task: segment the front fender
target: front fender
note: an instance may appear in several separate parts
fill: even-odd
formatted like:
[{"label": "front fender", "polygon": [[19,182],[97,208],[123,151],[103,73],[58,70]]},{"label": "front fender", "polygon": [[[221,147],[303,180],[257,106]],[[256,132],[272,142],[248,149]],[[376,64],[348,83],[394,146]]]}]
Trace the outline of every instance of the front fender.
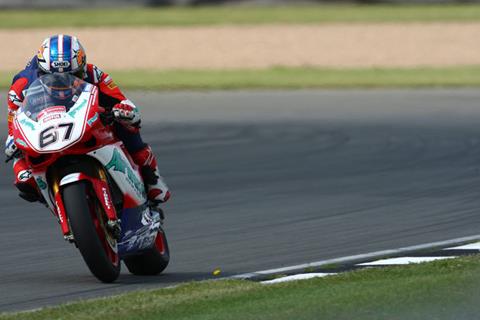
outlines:
[{"label": "front fender", "polygon": [[61,190],[63,186],[80,181],[86,181],[90,183],[94,191],[106,214],[109,220],[113,221],[117,220],[117,214],[114,206],[112,200],[112,198],[108,184],[105,180],[93,177],[81,172],[76,172],[68,174],[62,178],[59,184]]},{"label": "front fender", "polygon": [[62,178],[59,184],[60,187],[69,184],[79,181],[84,180],[86,180],[91,181],[89,180],[92,178],[87,175],[80,172],[76,172],[78,173],[71,173],[67,175]]}]

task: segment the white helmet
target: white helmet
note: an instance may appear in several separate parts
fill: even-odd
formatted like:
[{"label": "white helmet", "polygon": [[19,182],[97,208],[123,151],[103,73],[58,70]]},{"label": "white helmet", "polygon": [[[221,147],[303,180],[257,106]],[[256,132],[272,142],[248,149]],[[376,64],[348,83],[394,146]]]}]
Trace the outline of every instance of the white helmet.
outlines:
[{"label": "white helmet", "polygon": [[45,39],[37,54],[38,67],[45,73],[66,72],[74,74],[80,71],[83,72],[86,66],[86,57],[85,50],[76,37],[60,34]]}]

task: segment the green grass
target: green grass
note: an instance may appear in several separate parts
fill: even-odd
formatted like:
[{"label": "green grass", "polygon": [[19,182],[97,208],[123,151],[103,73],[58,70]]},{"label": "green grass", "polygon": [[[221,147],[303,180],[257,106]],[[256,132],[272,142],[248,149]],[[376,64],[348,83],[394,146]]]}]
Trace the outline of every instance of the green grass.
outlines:
[{"label": "green grass", "polygon": [[13,28],[73,27],[118,26],[179,26],[202,25],[237,24],[294,23],[366,22],[409,22],[420,21],[424,22],[441,21],[480,21],[480,5],[463,4],[463,5],[367,5],[360,6],[350,5],[321,5],[258,7],[227,7],[165,8],[122,8],[110,10],[103,9],[71,10],[0,10],[0,28],[8,29]]},{"label": "green grass", "polygon": [[[480,66],[469,66],[465,67],[435,68],[391,69],[333,69],[311,68],[275,68],[263,70],[198,70],[144,71],[115,71],[110,73],[121,88],[132,89],[163,90],[205,90],[228,89],[290,89],[313,88],[382,88],[407,87],[411,88],[424,87],[480,87]],[[0,87],[5,88],[11,84],[12,73],[5,72],[0,74]]]},{"label": "green grass", "polygon": [[168,90],[189,89],[205,90],[218,89],[266,89],[270,88],[281,89],[324,88],[378,88],[401,87],[445,87],[480,86],[480,66],[471,66],[469,67],[435,68],[391,69],[335,69],[313,68],[285,68],[281,67],[262,70],[223,70],[219,71],[207,70],[188,71],[184,70],[158,72],[140,71],[120,71],[112,72],[112,76],[120,86],[135,89]]},{"label": "green grass", "polygon": [[[188,90],[251,89],[293,89],[316,88],[400,88],[437,87],[480,87],[480,66],[465,66],[463,67],[398,69],[391,68],[341,69],[309,68],[286,68],[282,67],[258,70],[203,70],[133,71],[114,71],[110,73],[121,88],[147,90]],[[0,88],[6,89],[11,83],[13,72],[0,72]]]},{"label": "green grass", "polygon": [[0,319],[65,319],[114,319],[118,320],[129,319],[151,320],[186,319],[198,320],[203,319],[333,319],[390,319],[477,319],[480,311],[480,258],[475,256],[418,265],[365,270],[347,273],[338,276],[266,286],[261,284],[243,281],[227,281],[192,283],[169,289],[163,289],[130,293],[115,297],[87,301],[26,313],[1,315]]}]

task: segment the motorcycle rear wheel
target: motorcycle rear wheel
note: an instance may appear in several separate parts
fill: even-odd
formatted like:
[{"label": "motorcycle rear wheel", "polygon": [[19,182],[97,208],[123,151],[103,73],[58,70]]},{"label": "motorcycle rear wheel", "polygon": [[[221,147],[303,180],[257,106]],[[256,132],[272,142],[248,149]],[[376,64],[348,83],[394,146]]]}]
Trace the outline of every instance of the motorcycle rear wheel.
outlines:
[{"label": "motorcycle rear wheel", "polygon": [[111,246],[116,246],[116,241],[107,233],[105,223],[106,217],[102,209],[99,208],[98,201],[92,193],[90,185],[87,182],[82,181],[67,185],[62,189],[64,205],[72,232],[77,246],[85,262],[92,273],[96,278],[103,282],[108,283],[115,281],[118,277],[120,273],[120,261],[117,251]]},{"label": "motorcycle rear wheel", "polygon": [[170,254],[167,239],[165,233],[161,227],[155,239],[155,245],[150,249],[139,255],[128,257],[123,260],[129,271],[131,273],[135,275],[156,275],[161,273],[168,266],[170,258]]}]

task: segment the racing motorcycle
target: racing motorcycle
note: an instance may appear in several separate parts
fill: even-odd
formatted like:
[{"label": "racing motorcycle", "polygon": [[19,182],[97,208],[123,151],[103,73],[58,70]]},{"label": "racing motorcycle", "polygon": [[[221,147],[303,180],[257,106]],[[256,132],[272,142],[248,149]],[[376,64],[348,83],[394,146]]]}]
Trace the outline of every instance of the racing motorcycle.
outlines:
[{"label": "racing motorcycle", "polygon": [[15,116],[13,134],[18,149],[22,151],[43,198],[42,200],[58,220],[65,240],[75,244],[93,275],[103,282],[112,282],[118,278],[122,259],[130,272],[136,275],[155,275],[163,271],[169,263],[169,249],[163,226],[163,212],[147,200],[144,184],[139,169],[134,163],[122,143],[112,132],[112,117],[99,106],[97,87],[69,74],[55,73],[41,76],[31,84],[25,93],[24,103]]}]

